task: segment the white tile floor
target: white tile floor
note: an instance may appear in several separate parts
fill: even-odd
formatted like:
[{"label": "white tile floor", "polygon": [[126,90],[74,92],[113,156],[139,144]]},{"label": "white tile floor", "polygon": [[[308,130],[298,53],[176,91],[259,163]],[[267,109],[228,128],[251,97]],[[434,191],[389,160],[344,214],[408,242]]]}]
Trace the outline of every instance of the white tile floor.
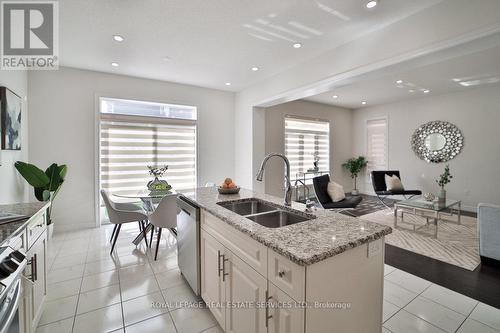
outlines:
[{"label": "white tile floor", "polygon": [[[183,308],[178,303],[198,300],[180,275],[177,264],[175,239],[165,231],[163,236],[158,261],[153,260],[152,251],[146,249],[143,243],[137,248],[131,242],[138,232],[138,224],[132,224],[123,227],[113,256],[109,256],[111,227],[66,233],[54,235],[49,248],[49,276],[48,299],[37,332],[141,332],[222,333],[208,309]],[[442,332],[477,333],[500,333],[500,310],[489,306],[392,267],[385,265],[383,333]],[[159,304],[168,306],[152,307],[152,304]]]}]

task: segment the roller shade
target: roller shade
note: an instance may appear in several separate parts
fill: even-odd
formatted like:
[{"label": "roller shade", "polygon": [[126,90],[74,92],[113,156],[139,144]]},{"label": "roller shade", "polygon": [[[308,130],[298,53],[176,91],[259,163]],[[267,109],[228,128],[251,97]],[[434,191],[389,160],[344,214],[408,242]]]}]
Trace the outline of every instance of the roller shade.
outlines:
[{"label": "roller shade", "polygon": [[100,124],[100,180],[101,188],[112,193],[124,194],[136,192],[145,189],[148,181],[153,180],[148,171],[147,165],[161,166],[168,165],[168,170],[163,178],[167,180],[176,191],[184,192],[196,186],[196,121],[191,121],[162,118],[142,117],[102,114]]},{"label": "roller shade", "polygon": [[366,130],[367,136],[367,156],[368,164],[366,169],[367,173],[367,178],[369,181],[371,171],[378,170],[387,170],[387,119],[374,119],[367,121],[367,126]]},{"label": "roller shade", "polygon": [[313,163],[315,156],[319,156],[319,169],[325,171],[329,170],[330,152],[329,148],[330,136],[330,124],[326,121],[314,120],[285,116],[285,153],[290,162],[291,170],[291,177],[295,179],[298,174],[304,172],[314,167]]}]

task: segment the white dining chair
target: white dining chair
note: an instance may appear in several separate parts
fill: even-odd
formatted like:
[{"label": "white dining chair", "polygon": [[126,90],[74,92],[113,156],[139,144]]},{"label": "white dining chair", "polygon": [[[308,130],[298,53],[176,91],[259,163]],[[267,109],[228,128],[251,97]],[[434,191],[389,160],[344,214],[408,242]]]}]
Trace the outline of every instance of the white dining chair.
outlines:
[{"label": "white dining chair", "polygon": [[157,241],[154,260],[157,260],[158,251],[161,238],[162,229],[166,228],[176,236],[175,228],[177,224],[177,201],[176,203],[177,195],[169,195],[162,198],[155,211],[148,216],[148,221],[152,224],[153,228],[150,241],[150,247],[152,244],[152,240],[154,228],[158,228],[157,237]]},{"label": "white dining chair", "polygon": [[[145,227],[144,223],[148,218],[144,212],[140,210],[125,210],[123,204],[117,205],[110,199],[108,194],[105,190],[101,190],[101,195],[105,204],[109,219],[111,223],[116,225],[115,226],[111,237],[112,245],[110,253],[111,255],[113,251],[121,228],[122,223],[138,222],[140,231],[143,233],[144,239],[147,247],[148,245]],[[120,206],[121,210],[118,206]]]}]

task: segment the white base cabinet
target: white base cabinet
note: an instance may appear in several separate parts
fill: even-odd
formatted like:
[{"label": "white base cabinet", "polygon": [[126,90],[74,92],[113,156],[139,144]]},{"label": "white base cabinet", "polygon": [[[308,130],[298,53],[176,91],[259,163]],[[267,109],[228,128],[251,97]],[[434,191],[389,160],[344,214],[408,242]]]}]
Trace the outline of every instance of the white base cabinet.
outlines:
[{"label": "white base cabinet", "polygon": [[46,219],[46,212],[42,210],[31,218],[24,233],[20,236],[22,239],[22,248],[26,253],[26,257],[28,264],[23,273],[22,285],[23,295],[19,303],[20,333],[34,333],[44,309],[44,305],[47,294],[47,242]]},{"label": "white base cabinet", "polygon": [[375,241],[372,245],[365,244],[309,266],[300,266],[233,228],[202,209],[201,220],[201,295],[225,333],[320,333],[329,332],[352,333],[380,333],[382,328],[383,272],[384,266],[384,238]]}]

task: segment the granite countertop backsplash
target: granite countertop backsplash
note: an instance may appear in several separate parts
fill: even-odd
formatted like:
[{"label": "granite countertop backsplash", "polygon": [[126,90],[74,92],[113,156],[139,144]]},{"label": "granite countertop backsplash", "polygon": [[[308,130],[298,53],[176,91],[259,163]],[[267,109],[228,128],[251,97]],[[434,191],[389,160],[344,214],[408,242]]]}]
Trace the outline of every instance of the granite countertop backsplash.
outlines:
[{"label": "granite countertop backsplash", "polygon": [[14,204],[0,205],[0,212],[21,215],[25,216],[26,218],[12,222],[8,222],[0,224],[0,246],[1,246],[12,237],[20,233],[27,223],[29,219],[34,215],[41,210],[45,208],[49,205],[47,202],[35,202],[31,203],[20,203]]},{"label": "granite countertop backsplash", "polygon": [[[347,216],[327,210],[319,209],[311,213],[317,218],[295,224],[276,228],[267,228],[256,223],[217,204],[221,202],[249,198],[256,198],[282,205],[284,199],[273,196],[259,193],[244,189],[241,189],[239,194],[233,195],[220,195],[215,187],[210,188],[195,188],[191,194],[180,194],[184,197],[247,235],[300,265],[307,266],[344,252],[350,249],[380,238],[391,233],[393,229],[389,227]],[[303,212],[305,208],[304,204],[293,202],[291,208]]]}]

